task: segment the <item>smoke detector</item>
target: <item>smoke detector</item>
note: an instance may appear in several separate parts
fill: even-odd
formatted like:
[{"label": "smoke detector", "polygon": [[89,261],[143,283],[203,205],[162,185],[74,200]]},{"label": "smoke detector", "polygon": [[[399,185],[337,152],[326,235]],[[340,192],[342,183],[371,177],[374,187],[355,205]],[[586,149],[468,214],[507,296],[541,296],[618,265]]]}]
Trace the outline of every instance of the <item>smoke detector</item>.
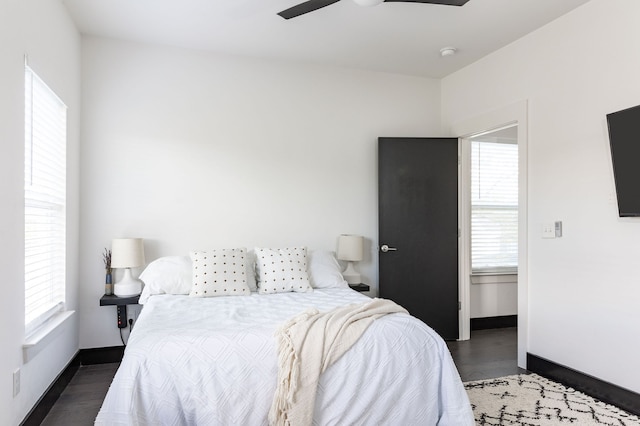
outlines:
[{"label": "smoke detector", "polygon": [[454,47],[445,47],[441,49],[440,48],[440,53],[441,57],[453,56],[454,55],[457,53],[457,49]]}]

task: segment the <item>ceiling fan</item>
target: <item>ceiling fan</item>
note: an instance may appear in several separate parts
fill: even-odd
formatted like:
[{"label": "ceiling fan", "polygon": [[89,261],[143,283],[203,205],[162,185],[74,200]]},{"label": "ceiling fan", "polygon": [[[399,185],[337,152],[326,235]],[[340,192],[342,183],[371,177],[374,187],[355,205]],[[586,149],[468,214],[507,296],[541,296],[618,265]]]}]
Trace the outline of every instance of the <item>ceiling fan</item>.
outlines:
[{"label": "ceiling fan", "polygon": [[[289,19],[311,12],[338,2],[339,0],[309,0],[278,13],[278,15],[285,19]],[[436,4],[454,6],[462,6],[470,0],[354,0],[358,5],[365,6],[370,6],[377,5],[383,2],[410,2],[417,3]]]}]

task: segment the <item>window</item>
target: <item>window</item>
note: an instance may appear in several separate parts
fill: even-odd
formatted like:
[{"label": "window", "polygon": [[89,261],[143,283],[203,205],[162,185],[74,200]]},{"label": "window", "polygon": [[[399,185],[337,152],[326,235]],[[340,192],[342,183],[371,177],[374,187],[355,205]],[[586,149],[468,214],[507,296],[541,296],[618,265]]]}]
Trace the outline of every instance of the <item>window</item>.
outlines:
[{"label": "window", "polygon": [[66,106],[40,78],[29,67],[25,65],[25,318],[26,334],[30,333],[54,314],[64,309],[65,296],[66,206]]},{"label": "window", "polygon": [[471,250],[472,274],[490,274],[517,273],[518,249],[518,148],[517,143],[489,142],[477,139],[471,141]]}]

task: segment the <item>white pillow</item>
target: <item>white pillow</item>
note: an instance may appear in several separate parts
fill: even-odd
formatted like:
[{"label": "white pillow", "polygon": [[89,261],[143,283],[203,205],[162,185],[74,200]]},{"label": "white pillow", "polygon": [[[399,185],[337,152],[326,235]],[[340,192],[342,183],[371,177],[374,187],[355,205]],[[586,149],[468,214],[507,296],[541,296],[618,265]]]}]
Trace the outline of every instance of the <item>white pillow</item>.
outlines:
[{"label": "white pillow", "polygon": [[250,289],[247,283],[247,256],[245,248],[239,249],[223,249],[195,252],[191,252],[190,255],[192,261],[193,283],[189,296],[196,297],[210,297],[230,295],[250,295]]},{"label": "white pillow", "polygon": [[340,266],[333,252],[324,250],[310,250],[308,256],[308,268],[310,283],[313,288],[347,288],[349,287],[342,274]]},{"label": "white pillow", "polygon": [[165,256],[157,259],[151,262],[142,272],[139,277],[144,283],[144,287],[140,298],[139,303],[144,303],[150,295],[165,294],[189,294],[192,284],[192,268],[191,259],[187,256]]},{"label": "white pillow", "polygon": [[269,294],[287,292],[305,292],[313,290],[309,282],[309,278],[307,270],[307,258],[306,247],[296,247],[292,248],[273,249],[265,248],[255,248],[256,260],[256,270],[258,278],[258,292],[262,294]]}]

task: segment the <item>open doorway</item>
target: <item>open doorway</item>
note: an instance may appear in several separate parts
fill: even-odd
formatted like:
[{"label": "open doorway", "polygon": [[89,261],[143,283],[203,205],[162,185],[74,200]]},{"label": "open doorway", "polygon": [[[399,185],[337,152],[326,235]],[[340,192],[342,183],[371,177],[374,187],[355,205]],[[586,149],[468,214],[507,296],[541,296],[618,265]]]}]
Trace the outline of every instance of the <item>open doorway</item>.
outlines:
[{"label": "open doorway", "polygon": [[517,124],[473,135],[463,141],[463,155],[469,156],[465,162],[469,167],[465,188],[465,196],[469,202],[468,215],[464,218],[467,225],[469,241],[467,247],[469,253],[465,258],[469,263],[466,269],[470,272],[470,326],[472,331],[477,330],[517,326],[518,299],[517,293],[518,253],[518,152]]},{"label": "open doorway", "polygon": [[469,331],[510,327],[517,327],[518,302],[519,190],[519,155],[517,122],[501,127],[469,135],[461,140],[461,176],[460,195],[463,208],[460,216],[463,244],[461,260],[461,280],[465,281],[468,292]]},{"label": "open doorway", "polygon": [[451,132],[459,136],[461,159],[460,163],[459,210],[460,237],[459,242],[459,292],[461,300],[460,307],[460,340],[470,339],[471,301],[471,286],[470,233],[470,222],[466,219],[470,217],[470,155],[464,151],[470,149],[470,138],[511,127],[517,134],[518,168],[518,192],[517,285],[517,365],[522,368],[526,368],[526,361],[528,334],[528,209],[527,205],[528,169],[527,151],[528,143],[528,110],[527,101],[523,100],[449,125]]},{"label": "open doorway", "polygon": [[518,301],[519,195],[519,164],[518,123],[512,123],[504,126],[466,136],[459,141],[460,159],[460,184],[459,188],[460,204],[460,278],[468,292],[462,294],[463,301],[467,296],[467,322],[470,340],[448,342],[448,346],[463,380],[468,381],[519,373],[518,362],[518,335],[517,325]]}]

